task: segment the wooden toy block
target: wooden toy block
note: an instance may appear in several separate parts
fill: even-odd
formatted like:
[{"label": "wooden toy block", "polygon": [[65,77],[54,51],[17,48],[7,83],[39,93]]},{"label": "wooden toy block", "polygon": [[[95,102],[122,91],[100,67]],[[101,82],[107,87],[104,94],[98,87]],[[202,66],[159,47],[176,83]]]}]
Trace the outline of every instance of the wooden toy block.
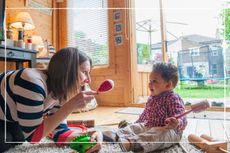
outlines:
[{"label": "wooden toy block", "polygon": [[215,139],[210,136],[206,135],[207,134],[202,134],[200,137],[210,142],[212,142],[219,141]]},{"label": "wooden toy block", "polygon": [[223,141],[219,141],[214,139],[214,138],[211,137],[206,135],[202,135],[202,137],[199,137],[193,134],[190,134],[188,137],[189,142],[194,145],[206,151],[206,153],[228,153],[227,148],[227,142]]},{"label": "wooden toy block", "polygon": [[68,126],[73,127],[76,125],[80,125],[78,124],[83,125],[89,128],[92,127],[96,126],[95,125],[95,120],[91,119],[93,120],[88,119],[90,120],[68,120],[67,122]]}]

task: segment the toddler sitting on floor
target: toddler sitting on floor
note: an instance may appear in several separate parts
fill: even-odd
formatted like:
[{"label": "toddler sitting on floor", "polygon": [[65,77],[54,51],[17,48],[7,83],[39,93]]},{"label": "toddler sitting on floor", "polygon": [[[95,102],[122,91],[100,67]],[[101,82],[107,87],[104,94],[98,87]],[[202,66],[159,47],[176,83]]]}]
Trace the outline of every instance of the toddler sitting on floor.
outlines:
[{"label": "toddler sitting on floor", "polygon": [[151,92],[143,112],[135,123],[129,124],[123,128],[121,128],[116,131],[106,131],[102,134],[104,134],[105,141],[110,139],[119,143],[123,152],[129,151],[138,152],[148,152],[163,149],[172,146],[172,144],[181,140],[182,134],[187,124],[187,121],[185,117],[182,117],[178,119],[175,118],[176,115],[181,114],[185,111],[185,109],[183,101],[178,94],[174,93],[173,90],[176,86],[178,81],[178,72],[177,67],[171,64],[163,63],[157,63],[153,65],[153,68],[151,74],[150,72],[149,89]]}]

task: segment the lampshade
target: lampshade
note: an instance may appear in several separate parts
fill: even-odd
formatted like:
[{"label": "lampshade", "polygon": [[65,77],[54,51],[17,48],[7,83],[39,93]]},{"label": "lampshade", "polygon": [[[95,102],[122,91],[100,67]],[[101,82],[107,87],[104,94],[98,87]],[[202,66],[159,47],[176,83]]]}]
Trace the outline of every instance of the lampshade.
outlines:
[{"label": "lampshade", "polygon": [[37,35],[33,35],[32,38],[32,43],[37,45],[39,49],[40,48],[43,48],[44,47],[44,43],[42,37]]},{"label": "lampshade", "polygon": [[12,27],[17,28],[23,28],[25,30],[31,30],[35,28],[33,21],[29,13],[27,12],[21,12],[19,13],[18,13],[15,19],[11,24]]}]

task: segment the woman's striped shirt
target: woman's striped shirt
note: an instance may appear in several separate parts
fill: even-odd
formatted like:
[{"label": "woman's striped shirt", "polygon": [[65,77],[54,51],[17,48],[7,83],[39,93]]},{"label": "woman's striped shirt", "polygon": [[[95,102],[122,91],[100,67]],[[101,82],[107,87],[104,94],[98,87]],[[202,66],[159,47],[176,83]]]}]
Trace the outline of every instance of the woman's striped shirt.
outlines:
[{"label": "woman's striped shirt", "polygon": [[[60,107],[59,102],[51,97],[48,93],[47,89],[46,80],[47,76],[42,72],[36,69],[27,68],[25,69],[5,72],[0,74],[0,120],[6,120],[6,122],[14,122],[18,123],[21,129],[26,140],[30,142],[39,142],[41,138],[43,130],[43,119],[45,115],[51,115],[57,111]],[[66,121],[63,121],[53,132],[53,138],[55,142],[63,142],[72,131],[67,127]]]}]

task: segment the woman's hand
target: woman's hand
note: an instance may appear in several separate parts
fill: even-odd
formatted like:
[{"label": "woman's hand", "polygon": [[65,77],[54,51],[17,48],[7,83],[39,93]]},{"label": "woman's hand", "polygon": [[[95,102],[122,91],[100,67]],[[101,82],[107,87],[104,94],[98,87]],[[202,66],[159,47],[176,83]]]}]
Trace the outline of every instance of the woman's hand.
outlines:
[{"label": "woman's hand", "polygon": [[179,120],[174,117],[170,117],[166,119],[165,122],[165,128],[168,129],[176,129],[177,128],[179,124]]},{"label": "woman's hand", "polygon": [[95,97],[93,96],[98,94],[97,93],[96,91],[81,91],[70,100],[74,105],[75,108],[80,109],[85,108],[86,104]]},{"label": "woman's hand", "polygon": [[90,140],[91,142],[95,140],[97,141],[97,144],[88,150],[87,149],[86,153],[90,153],[97,152],[101,149],[102,145],[103,137],[102,132],[98,131],[91,131],[88,133],[91,137]]}]

